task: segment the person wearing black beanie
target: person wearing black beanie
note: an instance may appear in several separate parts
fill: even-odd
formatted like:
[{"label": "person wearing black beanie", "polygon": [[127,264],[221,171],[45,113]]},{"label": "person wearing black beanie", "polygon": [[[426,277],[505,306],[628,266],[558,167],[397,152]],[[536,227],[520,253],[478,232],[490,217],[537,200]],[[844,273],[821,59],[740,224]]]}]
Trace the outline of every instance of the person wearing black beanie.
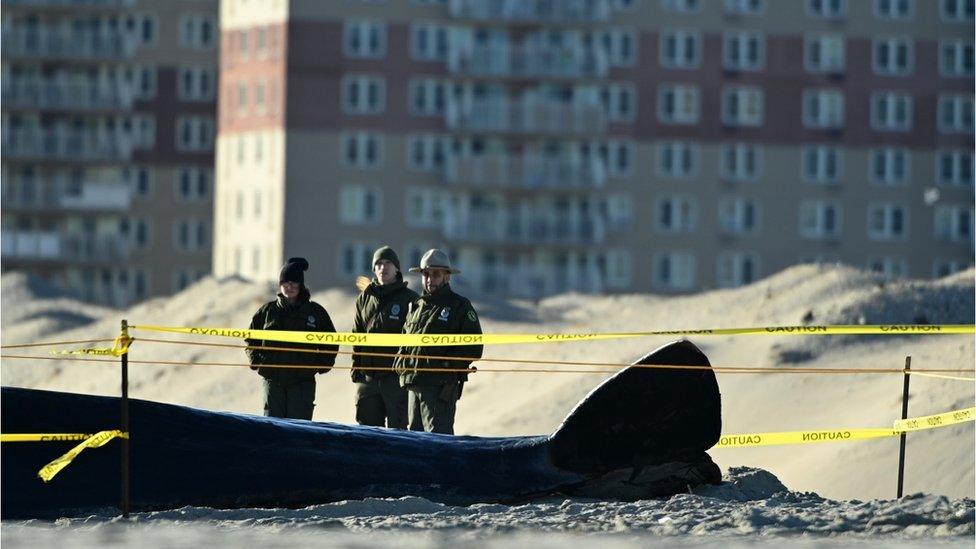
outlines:
[{"label": "person wearing black beanie", "polygon": [[[336,359],[337,345],[318,345],[284,342],[261,339],[245,339],[248,346],[246,350],[252,368],[262,376],[264,383],[264,412],[265,416],[311,420],[313,411],[316,385],[314,375],[329,372]],[[308,261],[300,257],[289,258],[279,273],[279,292],[276,300],[266,303],[253,316],[249,330],[280,330],[314,332],[335,332],[335,328],[327,311],[319,304],[310,300],[310,293],[304,283],[304,273],[309,267]],[[264,347],[288,348],[296,350],[268,350]]]}]

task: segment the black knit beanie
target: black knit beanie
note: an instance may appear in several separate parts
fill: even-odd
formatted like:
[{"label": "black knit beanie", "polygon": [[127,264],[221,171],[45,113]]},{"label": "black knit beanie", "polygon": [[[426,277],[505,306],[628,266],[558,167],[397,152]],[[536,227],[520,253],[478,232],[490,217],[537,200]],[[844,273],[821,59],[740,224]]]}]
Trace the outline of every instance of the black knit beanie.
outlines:
[{"label": "black knit beanie", "polygon": [[306,259],[299,257],[295,257],[287,260],[280,272],[279,279],[279,283],[288,282],[294,282],[304,285],[304,272],[309,268],[309,264]]},{"label": "black knit beanie", "polygon": [[372,263],[373,267],[380,259],[385,259],[392,262],[398,271],[401,271],[400,263],[397,255],[393,249],[389,246],[383,246],[375,251],[373,256]]}]

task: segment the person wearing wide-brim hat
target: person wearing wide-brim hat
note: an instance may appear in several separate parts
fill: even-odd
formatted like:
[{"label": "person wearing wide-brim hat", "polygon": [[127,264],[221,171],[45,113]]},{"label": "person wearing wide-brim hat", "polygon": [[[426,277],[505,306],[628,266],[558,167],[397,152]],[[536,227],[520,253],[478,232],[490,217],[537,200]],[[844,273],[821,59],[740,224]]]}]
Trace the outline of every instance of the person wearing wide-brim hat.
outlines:
[{"label": "person wearing wide-brim hat", "polygon": [[[470,364],[482,356],[483,346],[479,345],[407,346],[400,348],[394,367],[399,374],[400,383],[408,392],[409,429],[438,433],[453,434],[457,401],[460,397],[469,372],[474,371]],[[411,268],[410,272],[421,274],[423,293],[409,311],[404,328],[405,334],[482,334],[478,315],[468,299],[452,291],[450,284],[451,275],[461,272],[452,266],[448,254],[438,249],[430,249],[421,259],[420,266]]]},{"label": "person wearing wide-brim hat", "polygon": [[[403,429],[407,429],[407,391],[400,386],[398,376],[393,370],[394,359],[391,355],[396,352],[396,348],[385,347],[353,346],[352,379],[356,387],[356,420],[361,425],[365,425]],[[356,283],[362,292],[356,300],[356,309],[353,332],[360,333],[402,333],[409,306],[420,296],[408,288],[401,272],[399,259],[395,251],[389,246],[383,246],[374,252],[372,266],[374,277],[371,281],[364,277]]]},{"label": "person wearing wide-brim hat", "polygon": [[[252,367],[264,378],[264,412],[265,416],[311,420],[313,411],[316,386],[315,374],[328,372],[334,364],[338,345],[315,345],[258,339],[247,339],[247,353]],[[297,257],[288,259],[279,274],[279,292],[276,300],[264,304],[252,318],[249,329],[280,330],[315,332],[336,332],[328,312],[319,304],[310,300],[310,293],[304,282],[304,272],[310,267],[306,259]],[[259,347],[295,348],[296,351],[268,350]],[[295,368],[283,368],[278,365],[299,366]],[[320,352],[302,352],[298,349]]]}]

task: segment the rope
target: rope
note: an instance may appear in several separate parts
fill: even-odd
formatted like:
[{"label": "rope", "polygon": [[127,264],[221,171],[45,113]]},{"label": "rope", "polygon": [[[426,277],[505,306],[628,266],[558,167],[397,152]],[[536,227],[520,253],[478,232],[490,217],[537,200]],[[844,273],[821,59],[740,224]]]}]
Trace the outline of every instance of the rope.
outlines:
[{"label": "rope", "polygon": [[945,375],[930,373],[934,370],[925,370],[921,371],[911,370],[905,370],[904,373],[912,375],[918,375],[923,377],[927,377],[945,379],[967,381],[976,381],[976,378]]},{"label": "rope", "polygon": [[31,347],[54,346],[95,343],[114,342],[116,338],[107,338],[105,339],[77,340],[75,341],[47,342],[27,344],[0,345],[0,349],[27,348]]}]

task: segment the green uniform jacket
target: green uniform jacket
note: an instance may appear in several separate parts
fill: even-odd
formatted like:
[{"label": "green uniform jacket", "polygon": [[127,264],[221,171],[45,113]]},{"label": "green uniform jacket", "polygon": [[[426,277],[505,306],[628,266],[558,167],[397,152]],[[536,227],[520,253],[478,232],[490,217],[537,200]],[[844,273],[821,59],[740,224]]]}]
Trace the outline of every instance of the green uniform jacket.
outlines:
[{"label": "green uniform jacket", "polygon": [[[404,334],[482,334],[480,321],[469,300],[453,292],[447,283],[433,294],[425,294],[418,299],[409,312],[404,327]],[[416,368],[466,369],[473,361],[482,357],[483,345],[444,345],[446,346],[401,347],[399,353],[405,355],[426,355],[459,357],[455,360],[398,357],[394,368],[400,375],[400,384],[405,387],[409,385],[443,385],[451,382],[466,381],[467,373],[417,371]]]},{"label": "green uniform jacket", "polygon": [[[335,332],[335,328],[328,313],[321,305],[310,300],[307,290],[303,290],[295,304],[290,304],[280,293],[277,300],[263,305],[252,318],[249,329],[282,330],[320,332]],[[322,366],[316,369],[255,368],[259,374],[270,380],[283,382],[313,380],[315,373],[327,373],[335,363],[336,355],[331,353],[308,353],[285,351],[269,351],[246,349],[251,365],[272,364],[289,364]],[[245,339],[247,345],[312,349],[338,351],[338,345],[315,345],[285,342],[267,341],[259,339]]]},{"label": "green uniform jacket", "polygon": [[[419,298],[417,293],[407,288],[407,283],[401,280],[390,284],[380,285],[374,280],[360,295],[356,301],[356,312],[353,333],[402,333],[410,304]],[[393,375],[393,357],[365,356],[354,354],[352,360],[352,381],[357,382],[365,382],[376,378]],[[398,349],[389,347],[354,346],[354,352],[395,354]],[[368,370],[356,370],[356,367],[368,367]],[[384,368],[387,370],[378,370],[372,368]]]}]

